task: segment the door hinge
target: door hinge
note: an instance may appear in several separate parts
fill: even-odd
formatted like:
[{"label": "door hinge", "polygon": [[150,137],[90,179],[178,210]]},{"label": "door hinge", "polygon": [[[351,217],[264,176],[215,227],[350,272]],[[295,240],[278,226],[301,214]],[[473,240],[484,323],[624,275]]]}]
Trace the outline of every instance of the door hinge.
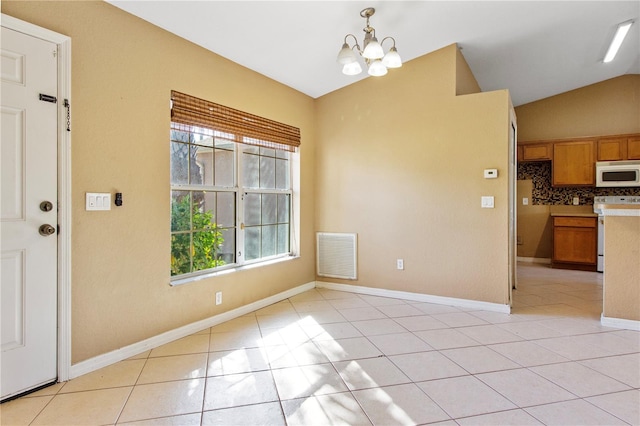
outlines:
[{"label": "door hinge", "polygon": [[52,103],[57,103],[57,99],[55,96],[47,95],[41,93],[40,95],[39,93],[39,100]]}]

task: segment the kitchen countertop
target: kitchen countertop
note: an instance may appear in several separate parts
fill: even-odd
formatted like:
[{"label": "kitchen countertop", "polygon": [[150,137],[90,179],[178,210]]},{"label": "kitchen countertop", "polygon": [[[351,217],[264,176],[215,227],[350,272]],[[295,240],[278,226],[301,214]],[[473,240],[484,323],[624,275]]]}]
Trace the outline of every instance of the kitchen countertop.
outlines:
[{"label": "kitchen countertop", "polygon": [[595,213],[574,213],[560,212],[556,212],[554,213],[550,213],[550,216],[555,217],[596,217],[599,215]]}]

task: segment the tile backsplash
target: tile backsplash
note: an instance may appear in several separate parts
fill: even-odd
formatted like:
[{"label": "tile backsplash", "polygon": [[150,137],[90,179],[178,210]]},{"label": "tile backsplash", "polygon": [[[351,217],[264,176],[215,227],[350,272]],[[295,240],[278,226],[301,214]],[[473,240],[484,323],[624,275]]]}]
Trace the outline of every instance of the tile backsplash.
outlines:
[{"label": "tile backsplash", "polygon": [[551,161],[544,161],[540,162],[524,162],[518,163],[517,180],[533,180],[532,205],[572,205],[573,197],[579,197],[580,201],[580,205],[592,205],[595,196],[640,196],[640,188],[636,187],[630,188],[607,188],[585,187],[552,187],[551,180]]}]

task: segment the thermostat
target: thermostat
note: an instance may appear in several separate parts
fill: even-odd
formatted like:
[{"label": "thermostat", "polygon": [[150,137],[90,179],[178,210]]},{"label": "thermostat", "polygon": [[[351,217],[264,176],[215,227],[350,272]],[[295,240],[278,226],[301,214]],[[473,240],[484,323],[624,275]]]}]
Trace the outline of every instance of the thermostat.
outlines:
[{"label": "thermostat", "polygon": [[484,172],[484,178],[489,179],[497,178],[498,176],[498,170],[496,169],[485,169]]}]

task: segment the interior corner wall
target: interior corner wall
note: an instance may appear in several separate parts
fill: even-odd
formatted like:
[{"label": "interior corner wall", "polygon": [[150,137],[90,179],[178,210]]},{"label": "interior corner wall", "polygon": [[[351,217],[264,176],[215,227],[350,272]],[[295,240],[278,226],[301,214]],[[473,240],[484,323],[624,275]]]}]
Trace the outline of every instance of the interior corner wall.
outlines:
[{"label": "interior corner wall", "polygon": [[[1,12],[71,37],[72,49],[72,264],[72,360],[74,364],[179,327],[250,303],[314,280],[314,166],[315,107],[313,99],[238,65],[124,12],[104,1],[2,1]],[[300,258],[290,261],[226,274],[175,287],[169,285],[170,276],[169,101],[173,89],[298,127],[302,134],[300,193]],[[107,212],[88,212],[84,210],[85,192],[117,192],[123,192],[124,205]],[[224,291],[224,304],[214,306],[215,291]]]},{"label": "interior corner wall", "polygon": [[[358,280],[318,279],[339,283],[504,304],[508,304],[508,158],[509,94],[503,91],[456,96],[456,76],[457,47],[453,45],[405,63],[400,70],[392,70],[383,78],[369,78],[319,98],[317,102],[316,227],[318,232],[354,232],[358,234]],[[495,209],[481,209],[481,198],[484,194],[495,196]],[[483,179],[485,168],[498,168],[499,179]],[[404,259],[404,270],[396,270],[396,259]]]},{"label": "interior corner wall", "polygon": [[462,95],[482,92],[481,89],[459,47],[456,51],[456,95]]},{"label": "interior corner wall", "polygon": [[633,133],[640,133],[640,74],[629,74],[587,86],[517,107],[515,109],[518,119],[518,140],[525,141],[572,138]]}]

